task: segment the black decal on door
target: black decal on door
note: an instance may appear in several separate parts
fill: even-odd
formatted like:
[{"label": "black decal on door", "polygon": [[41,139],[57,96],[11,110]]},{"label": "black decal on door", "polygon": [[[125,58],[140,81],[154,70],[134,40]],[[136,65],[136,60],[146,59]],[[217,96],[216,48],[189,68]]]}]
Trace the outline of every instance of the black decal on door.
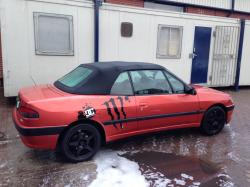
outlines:
[{"label": "black decal on door", "polygon": [[121,110],[123,114],[124,118],[125,120],[126,118],[126,112],[124,110],[124,105],[123,98],[120,96],[117,97],[117,98],[120,102],[121,106]]},{"label": "black decal on door", "polygon": [[[114,98],[110,98],[109,101],[104,102],[105,107],[106,105],[107,111],[108,113],[111,118],[112,121],[116,120],[114,118],[114,114],[113,116],[112,111],[109,104],[110,103],[112,104],[114,111],[117,117],[117,120],[121,120],[121,115],[119,110],[115,102],[115,99]],[[121,107],[121,111],[124,119],[128,118],[127,117],[127,115],[124,108],[124,101],[130,102],[129,98],[128,96],[124,97],[124,100],[123,97],[119,96],[116,98],[120,103]],[[124,129],[123,124],[124,123],[120,122],[120,127]],[[116,127],[116,123],[113,123],[114,127]]]},{"label": "black decal on door", "polygon": [[[110,107],[109,102],[105,101],[107,102],[104,102],[105,107],[106,105],[107,111],[107,112],[111,118],[112,122],[114,120],[114,116],[113,115]],[[113,124],[116,129],[117,127],[115,123]]]},{"label": "black decal on door", "polygon": [[[115,102],[114,98],[112,98],[108,101],[110,101],[113,106],[113,107],[119,121],[121,118],[120,117],[120,113]],[[120,127],[123,128],[122,122],[120,122]]]}]

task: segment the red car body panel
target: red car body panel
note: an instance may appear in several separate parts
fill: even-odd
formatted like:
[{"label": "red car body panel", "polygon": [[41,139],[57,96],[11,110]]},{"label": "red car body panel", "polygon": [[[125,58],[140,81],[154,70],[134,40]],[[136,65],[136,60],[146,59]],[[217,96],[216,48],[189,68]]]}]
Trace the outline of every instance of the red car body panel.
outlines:
[{"label": "red car body panel", "polygon": [[[21,89],[19,93],[20,105],[31,109],[39,113],[39,118],[32,119],[23,117],[15,106],[13,113],[13,120],[24,144],[32,148],[51,149],[55,149],[60,135],[64,129],[69,127],[79,120],[89,120],[93,121],[103,129],[106,142],[108,142],[134,135],[171,129],[191,127],[199,127],[201,123],[204,114],[207,109],[214,105],[222,105],[227,111],[227,123],[231,120],[233,108],[233,104],[229,95],[212,89],[199,86],[194,86],[197,92],[197,95],[185,94],[155,95],[145,96],[123,96],[101,95],[82,95],[70,94],[62,91],[51,85],[43,85]],[[79,117],[80,113],[89,107],[93,107],[97,113],[90,119],[85,119]]]}]

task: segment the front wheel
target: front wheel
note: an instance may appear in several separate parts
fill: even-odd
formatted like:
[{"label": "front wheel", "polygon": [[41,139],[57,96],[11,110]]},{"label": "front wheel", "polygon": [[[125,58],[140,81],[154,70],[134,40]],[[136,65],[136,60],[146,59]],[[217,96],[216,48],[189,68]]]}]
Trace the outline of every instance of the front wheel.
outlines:
[{"label": "front wheel", "polygon": [[79,162],[88,160],[94,156],[99,149],[101,144],[101,137],[99,131],[93,126],[89,124],[79,124],[75,126],[74,126],[66,131],[66,132],[62,138],[61,144],[61,150],[63,154],[69,161],[74,162]]},{"label": "front wheel", "polygon": [[201,126],[201,130],[204,134],[212,136],[210,135],[213,135],[218,134],[223,128],[226,122],[226,114],[224,110],[224,109],[219,106],[215,106],[207,110],[204,116]]}]

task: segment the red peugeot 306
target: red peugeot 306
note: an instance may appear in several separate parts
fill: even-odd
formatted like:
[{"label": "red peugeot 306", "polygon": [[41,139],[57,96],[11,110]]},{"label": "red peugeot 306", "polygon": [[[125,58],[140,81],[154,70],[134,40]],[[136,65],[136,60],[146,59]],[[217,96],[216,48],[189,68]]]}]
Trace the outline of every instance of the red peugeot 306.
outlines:
[{"label": "red peugeot 306", "polygon": [[214,135],[218,133],[223,129],[224,125],[230,121],[233,112],[234,106],[231,98],[228,94],[204,87],[195,85],[191,86],[186,84],[162,66],[148,63],[118,62],[101,62],[81,65],[51,85],[44,85],[21,89],[18,97],[17,104],[13,112],[13,117],[16,128],[20,134],[24,144],[31,148],[44,149],[54,149],[59,148],[65,157],[71,161],[76,162],[90,159],[98,150],[103,142],[104,143],[134,135],[171,129],[194,127],[199,127],[203,133],[210,135]]}]

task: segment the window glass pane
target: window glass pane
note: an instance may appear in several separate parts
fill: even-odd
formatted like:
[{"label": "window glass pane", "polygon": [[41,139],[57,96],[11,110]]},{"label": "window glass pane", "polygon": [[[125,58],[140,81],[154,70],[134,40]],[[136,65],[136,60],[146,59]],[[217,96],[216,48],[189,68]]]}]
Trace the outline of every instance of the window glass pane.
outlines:
[{"label": "window glass pane", "polygon": [[141,95],[156,94],[166,94],[171,93],[171,89],[162,71],[158,70],[144,70],[140,71],[131,71],[131,76],[135,91],[135,94]]},{"label": "window glass pane", "polygon": [[79,66],[81,67],[78,67],[60,79],[58,81],[62,84],[68,87],[74,87],[76,86],[81,82],[88,78],[93,71],[90,69],[86,68]]},{"label": "window glass pane", "polygon": [[121,73],[116,80],[113,86],[112,86],[110,94],[113,95],[133,95],[133,93],[131,85],[128,74],[127,72],[123,72],[125,73]]},{"label": "window glass pane", "polygon": [[170,47],[168,47],[170,32],[170,28],[163,27],[159,32],[161,33],[159,33],[158,48],[158,53],[161,55],[166,55],[168,52],[168,48]]},{"label": "window glass pane", "polygon": [[157,51],[157,57],[160,58],[180,58],[181,52],[182,33],[182,27],[172,27],[168,26],[160,25],[158,31]]},{"label": "window glass pane", "polygon": [[68,16],[52,14],[38,13],[34,13],[35,31],[35,32],[36,54],[53,55],[73,55],[73,29],[72,16]]},{"label": "window glass pane", "polygon": [[180,33],[180,29],[176,28],[171,28],[170,32],[170,36],[171,40],[169,40],[169,50],[168,52],[169,56],[178,56],[180,52],[179,49],[180,51],[180,37],[181,37]]},{"label": "window glass pane", "polygon": [[185,93],[185,85],[179,80],[170,74],[166,72],[165,73],[169,81],[172,86],[174,93]]}]

